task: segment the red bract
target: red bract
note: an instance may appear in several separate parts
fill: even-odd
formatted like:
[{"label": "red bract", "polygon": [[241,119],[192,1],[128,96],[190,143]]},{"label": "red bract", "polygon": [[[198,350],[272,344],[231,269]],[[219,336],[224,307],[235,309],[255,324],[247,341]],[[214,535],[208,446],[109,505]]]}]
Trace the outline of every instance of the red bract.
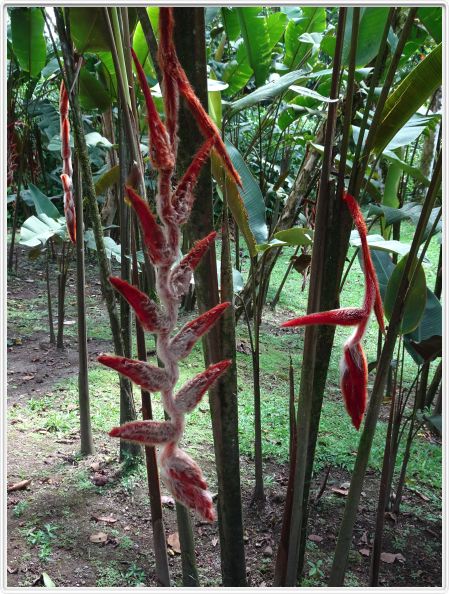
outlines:
[{"label": "red bract", "polygon": [[61,179],[64,192],[64,210],[67,228],[71,242],[76,244],[76,213],[72,190],[72,167],[71,158],[70,135],[70,125],[68,116],[69,106],[69,99],[63,80],[60,87],[60,102],[59,106],[60,112],[61,153],[63,164]]},{"label": "red bract", "polygon": [[137,215],[142,231],[143,238],[148,252],[149,257],[154,264],[166,264],[170,263],[171,251],[167,245],[162,228],[158,224],[147,202],[140,197],[131,187],[126,186],[127,195]]},{"label": "red bract", "polygon": [[169,379],[164,369],[156,367],[145,362],[124,357],[108,355],[100,355],[97,360],[104,365],[113,369],[126,377],[144,389],[150,392],[155,392],[168,389],[170,385]]},{"label": "red bract", "polygon": [[314,313],[286,322],[281,326],[292,327],[319,324],[350,326],[356,326],[354,333],[345,343],[343,357],[340,364],[341,380],[341,388],[347,410],[355,427],[359,429],[365,411],[367,396],[367,381],[368,371],[365,354],[360,343],[363,338],[371,311],[374,307],[377,318],[382,331],[384,331],[383,310],[376,273],[372,261],[367,239],[367,228],[359,207],[354,198],[349,193],[344,193],[343,198],[347,204],[360,236],[361,241],[365,280],[365,294],[362,308],[345,308],[323,312]]},{"label": "red bract", "polygon": [[170,280],[174,296],[178,299],[187,292],[192,278],[192,274],[207,250],[216,237],[216,232],[214,231],[203,239],[196,242],[188,253],[173,269],[171,273]]},{"label": "red bract", "polygon": [[173,424],[168,421],[162,421],[147,420],[145,421],[138,421],[126,423],[119,427],[115,427],[108,433],[112,437],[117,437],[125,440],[139,443],[146,446],[151,446],[163,444],[172,441],[175,436],[176,430]]},{"label": "red bract", "polygon": [[170,140],[166,129],[159,115],[146,79],[145,73],[133,49],[131,48],[132,55],[138,76],[141,88],[146,102],[148,123],[150,135],[150,153],[151,161],[154,167],[159,170],[172,170],[174,166],[174,156],[170,144]]},{"label": "red bract", "polygon": [[194,345],[201,336],[208,332],[231,302],[224,302],[214,307],[192,321],[186,324],[172,340],[170,344],[170,348],[177,360],[185,358],[191,351]]},{"label": "red bract", "polygon": [[204,371],[185,384],[175,397],[176,408],[181,412],[186,413],[193,411],[205,393],[212,385],[229,367],[233,362],[230,360],[225,360],[218,363],[211,365]]},{"label": "red bract", "polygon": [[178,225],[184,224],[189,218],[194,200],[194,195],[193,191],[198,179],[199,174],[203,165],[209,156],[212,147],[214,143],[214,138],[212,137],[205,141],[195,155],[191,164],[178,184],[172,198],[172,204],[176,219]]},{"label": "red bract", "polygon": [[166,451],[162,453],[160,460],[162,475],[164,481],[176,499],[188,507],[195,510],[203,519],[210,522],[214,521],[215,517],[211,495],[207,490],[207,484],[198,465],[184,451],[174,447],[172,451],[169,445]]},{"label": "red bract", "polygon": [[[174,87],[174,82],[177,82],[177,90],[184,98],[201,132],[206,139],[214,138],[214,147],[227,169],[230,175],[240,187],[241,180],[229,157],[218,129],[202,105],[191,86],[177,56],[173,41],[173,29],[174,25],[172,8],[160,8],[159,12],[160,36],[163,40],[159,54],[161,68],[164,76],[166,96],[165,106],[167,113],[167,119],[172,119],[171,114],[172,108],[168,106],[175,105],[175,99],[171,97]],[[176,131],[176,126],[171,125],[172,129]]]},{"label": "red bract", "polygon": [[144,293],[132,285],[118,277],[110,276],[109,280],[116,290],[123,296],[133,309],[143,329],[149,332],[157,332],[164,328],[166,324],[162,313],[157,304]]}]

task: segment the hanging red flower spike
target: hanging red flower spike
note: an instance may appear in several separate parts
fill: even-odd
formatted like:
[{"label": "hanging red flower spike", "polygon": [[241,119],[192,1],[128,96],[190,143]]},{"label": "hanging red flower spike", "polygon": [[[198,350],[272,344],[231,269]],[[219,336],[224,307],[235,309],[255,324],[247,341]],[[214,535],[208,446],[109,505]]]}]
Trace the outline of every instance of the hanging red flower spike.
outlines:
[{"label": "hanging red flower spike", "polygon": [[365,333],[370,314],[374,307],[376,316],[382,332],[385,331],[383,319],[383,308],[379,290],[378,283],[367,240],[367,228],[359,207],[355,199],[349,193],[344,193],[343,198],[349,209],[360,236],[364,266],[365,288],[364,302],[361,308],[346,308],[309,314],[281,324],[285,327],[292,327],[321,324],[348,326],[355,326],[356,328],[353,334],[344,345],[344,350],[340,365],[341,388],[346,408],[356,429],[359,429],[366,408],[368,371],[366,359],[361,342]]}]

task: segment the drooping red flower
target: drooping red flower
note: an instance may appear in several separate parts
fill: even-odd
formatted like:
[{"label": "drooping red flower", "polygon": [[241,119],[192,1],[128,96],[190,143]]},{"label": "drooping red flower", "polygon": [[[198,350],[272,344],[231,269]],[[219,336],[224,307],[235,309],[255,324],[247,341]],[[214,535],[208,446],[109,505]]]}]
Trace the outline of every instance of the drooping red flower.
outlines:
[{"label": "drooping red flower", "polygon": [[152,392],[156,392],[168,389],[170,386],[170,380],[166,372],[163,368],[156,367],[146,362],[141,361],[119,356],[107,355],[100,355],[97,360],[102,364],[113,369],[128,378],[133,382],[147,391]]},{"label": "drooping red flower", "polygon": [[371,311],[374,309],[380,328],[384,333],[383,308],[378,283],[367,240],[367,228],[359,207],[355,199],[349,193],[344,193],[343,198],[349,209],[360,236],[364,268],[365,290],[364,302],[361,308],[344,308],[323,312],[312,313],[283,323],[282,327],[292,327],[322,324],[348,326],[356,326],[355,330],[352,336],[346,341],[340,365],[341,389],[344,399],[346,408],[356,429],[359,429],[366,408],[368,371],[366,359],[361,342],[365,333]]}]

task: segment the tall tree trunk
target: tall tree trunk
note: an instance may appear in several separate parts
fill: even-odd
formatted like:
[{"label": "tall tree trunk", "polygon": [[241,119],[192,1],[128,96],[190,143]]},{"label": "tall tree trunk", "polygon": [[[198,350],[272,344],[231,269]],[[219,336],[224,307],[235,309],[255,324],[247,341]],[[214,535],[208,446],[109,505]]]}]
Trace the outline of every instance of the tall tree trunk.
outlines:
[{"label": "tall tree trunk", "polygon": [[90,455],[94,453],[94,448],[91,424],[89,389],[88,366],[87,329],[86,320],[85,291],[84,234],[83,209],[81,186],[81,176],[79,166],[78,159],[75,155],[73,180],[74,182],[74,197],[76,213],[76,260],[77,282],[77,307],[78,341],[79,362],[78,379],[80,422],[80,443],[81,453],[85,455]]},{"label": "tall tree trunk", "polygon": [[[218,483],[218,508],[223,586],[246,586],[246,577],[240,484],[236,364],[228,370],[225,380],[219,380],[214,388],[209,392]],[[179,58],[198,97],[207,107],[204,8],[175,8],[175,41]],[[187,231],[192,240],[206,236],[213,228],[212,192],[210,170],[204,167],[197,186],[195,202]],[[226,358],[232,358],[235,362],[235,325],[233,310],[229,307],[222,317],[222,321],[210,331],[204,341],[206,365]],[[198,303],[201,312],[211,308],[219,302],[215,246],[211,247],[194,273]],[[180,139],[179,163],[181,171],[185,169],[202,140],[201,136],[189,112],[181,104],[179,133]]]}]

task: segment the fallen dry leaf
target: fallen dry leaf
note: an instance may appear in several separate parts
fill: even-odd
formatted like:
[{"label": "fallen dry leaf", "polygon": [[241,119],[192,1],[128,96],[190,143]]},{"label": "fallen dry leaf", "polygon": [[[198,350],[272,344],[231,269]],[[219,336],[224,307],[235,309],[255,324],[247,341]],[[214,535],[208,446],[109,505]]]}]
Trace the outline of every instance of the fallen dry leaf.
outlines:
[{"label": "fallen dry leaf", "polygon": [[109,480],[107,476],[97,473],[96,472],[92,479],[93,484],[95,484],[97,486],[103,486],[107,484]]},{"label": "fallen dry leaf", "polygon": [[214,537],[211,542],[212,546],[215,547],[216,547],[216,546],[218,543],[218,538]]},{"label": "fallen dry leaf", "polygon": [[32,479],[26,479],[13,484],[7,487],[7,492],[11,492],[25,489],[29,486],[32,481]]},{"label": "fallen dry leaf", "polygon": [[22,380],[27,381],[31,380],[36,376],[32,375],[26,375],[21,378]]},{"label": "fallen dry leaf", "polygon": [[331,490],[333,492],[338,495],[345,496],[347,496],[349,492],[348,489],[344,489],[332,487]]},{"label": "fallen dry leaf", "polygon": [[169,496],[161,496],[161,503],[163,507],[167,507],[168,508],[173,509],[175,505],[175,502],[173,498]]},{"label": "fallen dry leaf", "polygon": [[90,465],[90,469],[94,471],[99,471],[101,466],[100,463],[101,462],[95,462]]},{"label": "fallen dry leaf", "polygon": [[108,540],[108,536],[106,533],[102,532],[98,532],[90,535],[90,542],[95,543],[106,543]]},{"label": "fallen dry leaf", "polygon": [[313,542],[319,543],[322,542],[323,538],[321,536],[314,534],[312,534],[308,536],[308,539]]},{"label": "fallen dry leaf", "polygon": [[366,548],[362,548],[364,549],[359,549],[359,551],[358,551],[362,556],[369,557],[370,555],[370,550]]},{"label": "fallen dry leaf", "polygon": [[7,568],[7,572],[10,574],[14,574],[18,572],[18,568],[17,567],[15,568],[11,568],[8,564]]},{"label": "fallen dry leaf", "polygon": [[383,562],[390,564],[394,563],[396,560],[400,562],[405,562],[405,557],[400,553],[390,553],[382,552],[380,558]]},{"label": "fallen dry leaf", "polygon": [[167,538],[167,542],[168,546],[172,549],[174,553],[179,554],[181,553],[180,543],[179,539],[179,535],[178,532],[177,532],[170,534]]},{"label": "fallen dry leaf", "polygon": [[104,522],[110,524],[116,523],[118,519],[113,516],[114,515],[104,516],[99,516],[93,515],[92,518],[97,521],[100,522]]}]

